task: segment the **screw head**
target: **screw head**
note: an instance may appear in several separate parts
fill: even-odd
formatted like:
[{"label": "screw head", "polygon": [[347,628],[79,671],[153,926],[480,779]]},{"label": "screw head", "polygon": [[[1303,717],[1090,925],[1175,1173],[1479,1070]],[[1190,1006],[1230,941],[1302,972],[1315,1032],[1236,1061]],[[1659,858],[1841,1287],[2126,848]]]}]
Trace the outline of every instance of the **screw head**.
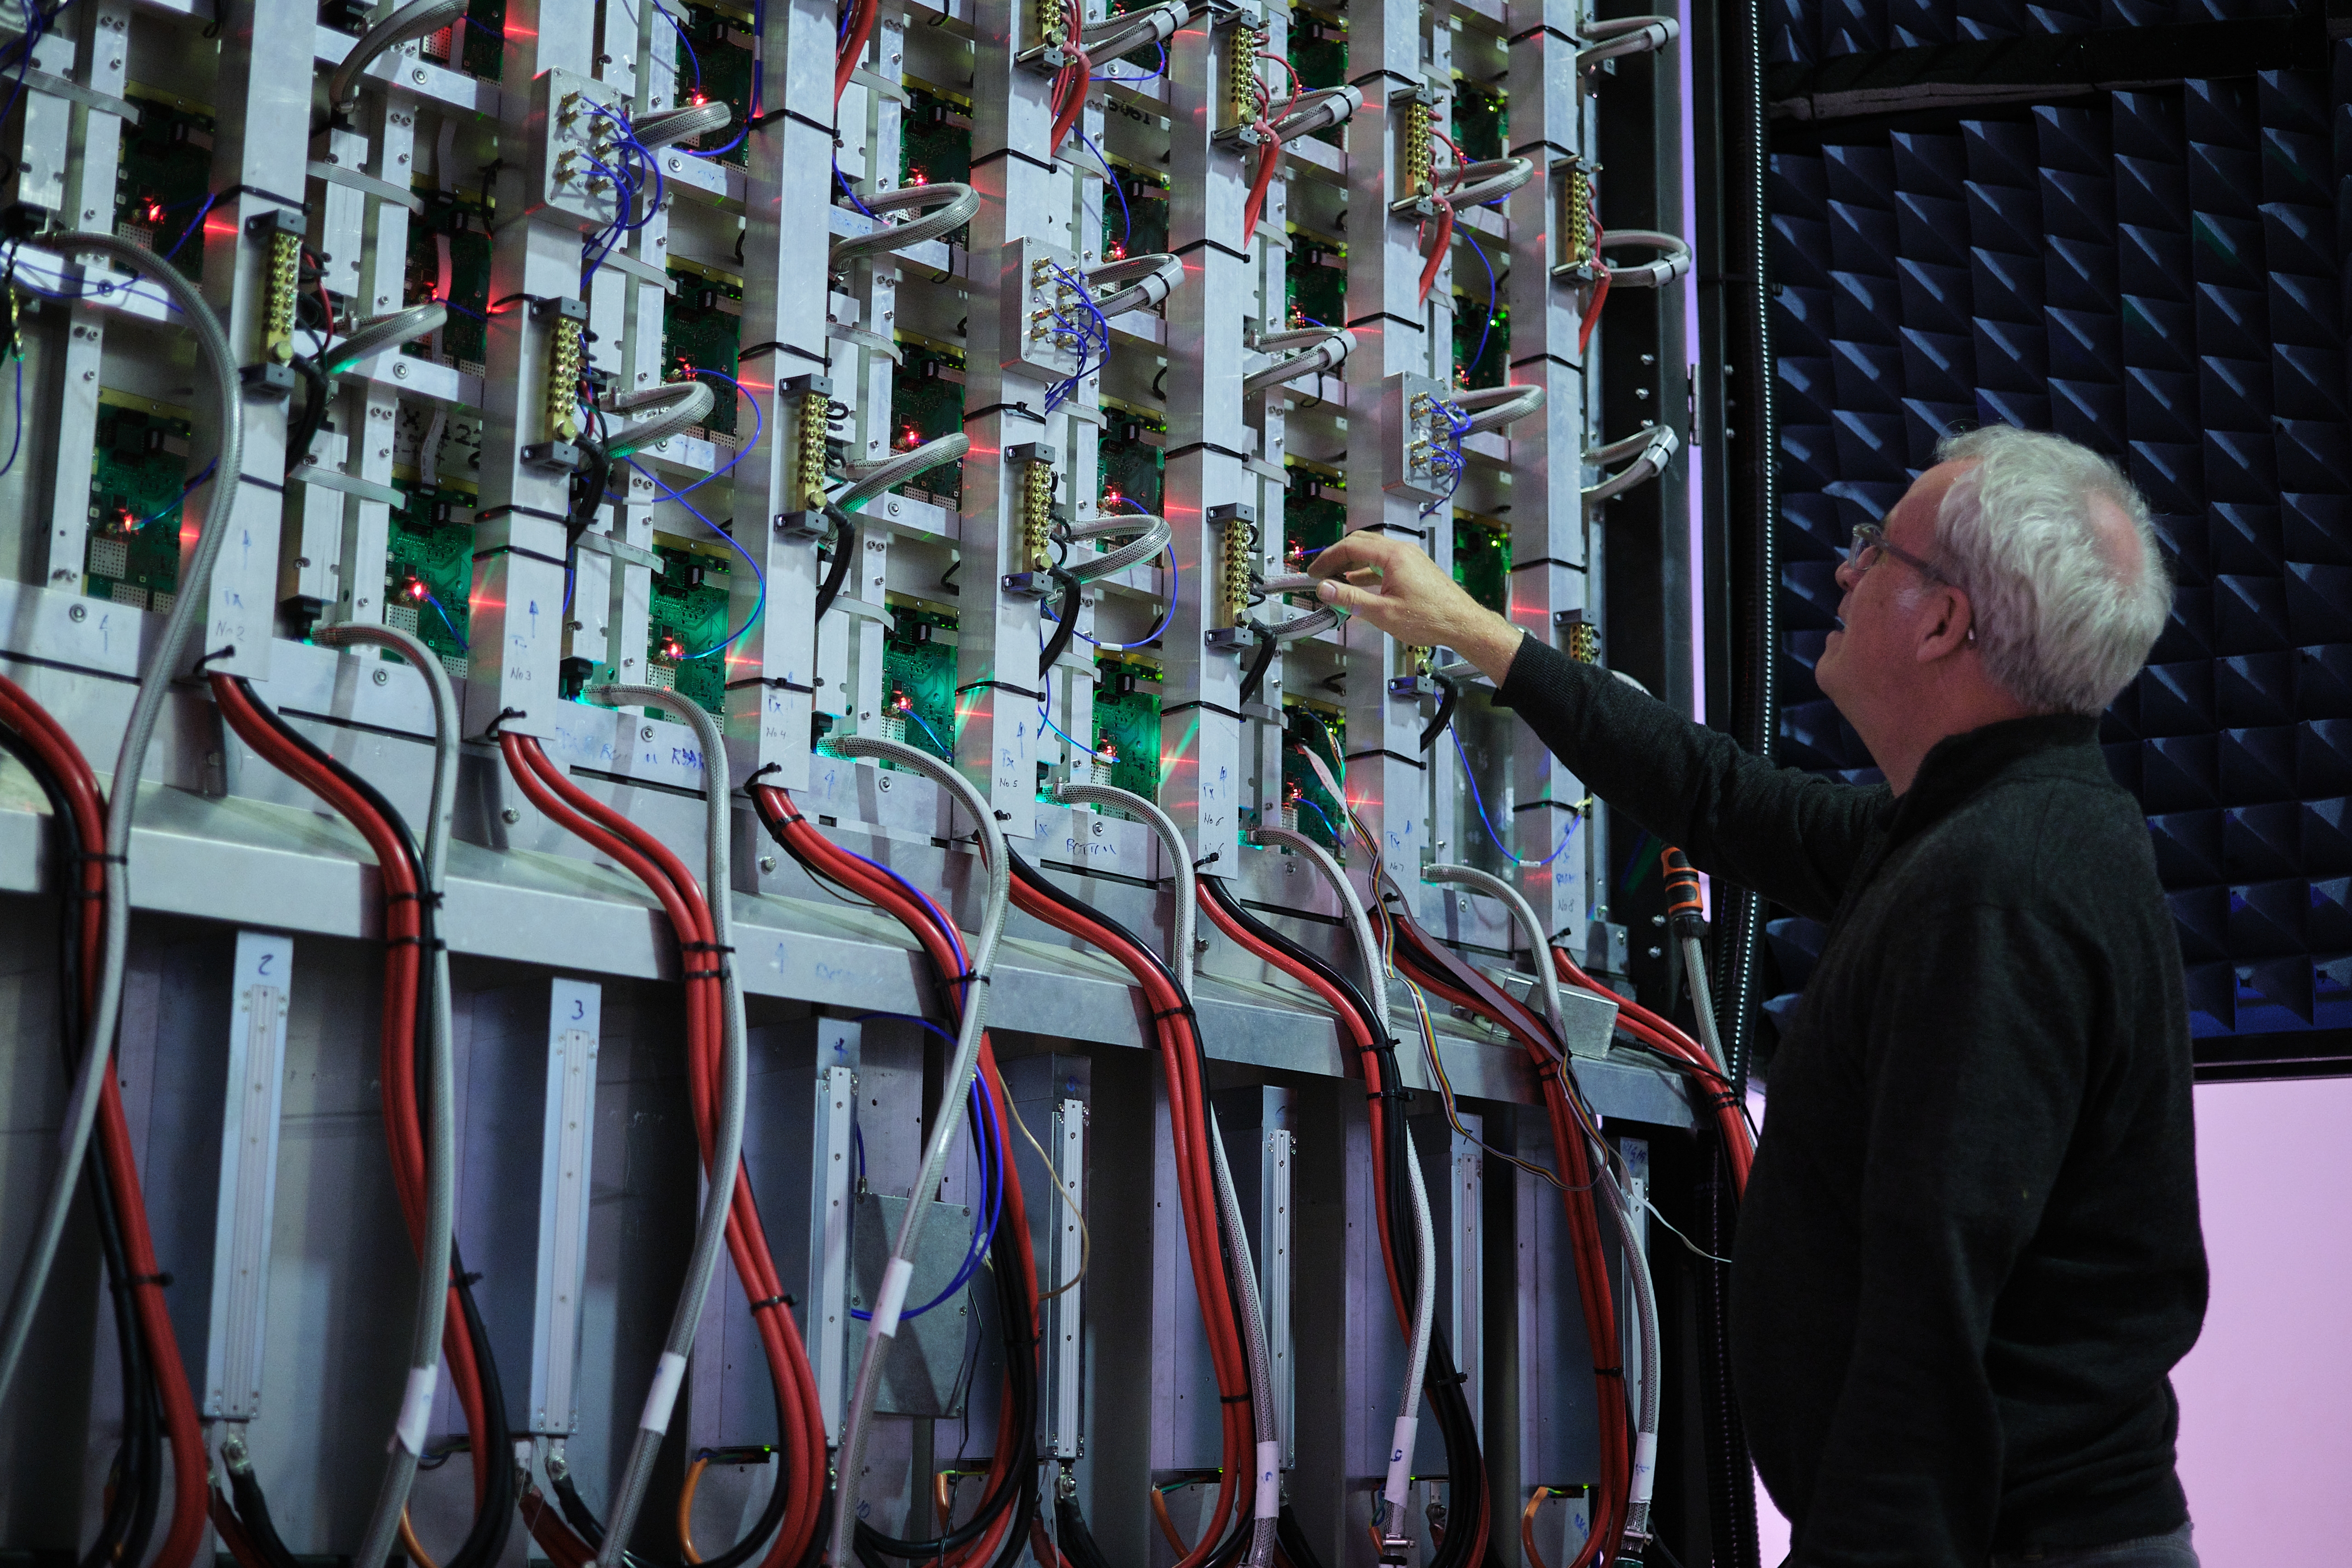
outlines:
[{"label": "screw head", "polygon": [[373,684],[379,686],[387,685],[390,678],[388,671],[380,668],[373,672]]},{"label": "screw head", "polygon": [[878,778],[877,788],[883,791],[888,791],[892,787],[890,775],[883,774]]},{"label": "screw head", "polygon": [[506,807],[500,813],[502,821],[509,825],[517,824],[520,819],[520,814],[518,809],[511,807]]},{"label": "screw head", "polygon": [[86,606],[78,603],[71,606],[68,612],[69,619],[76,622],[80,622],[87,618],[88,612]]},{"label": "screw head", "polygon": [[653,740],[655,737],[655,731],[652,726],[646,725],[641,728],[640,735],[641,740],[649,741]]},{"label": "screw head", "polygon": [[762,855],[758,862],[759,870],[763,873],[772,873],[777,870],[778,862],[773,855]]},{"label": "screw head", "polygon": [[395,379],[406,380],[408,373],[407,366],[404,361],[395,361],[393,369]]}]

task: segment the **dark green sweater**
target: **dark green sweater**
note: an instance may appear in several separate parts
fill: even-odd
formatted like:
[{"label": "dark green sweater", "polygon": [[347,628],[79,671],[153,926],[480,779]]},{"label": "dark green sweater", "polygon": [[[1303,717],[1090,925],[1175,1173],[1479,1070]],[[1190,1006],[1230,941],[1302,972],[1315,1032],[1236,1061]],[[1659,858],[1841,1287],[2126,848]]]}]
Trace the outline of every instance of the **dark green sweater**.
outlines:
[{"label": "dark green sweater", "polygon": [[1615,679],[1528,639],[1502,695],[1588,787],[1712,873],[1830,925],[1828,942],[1771,1065],[1769,1120],[1739,1221],[1731,1297],[1735,1381],[1759,1472],[1796,1532],[1791,1563],[1810,1568],[1982,1568],[1992,1550],[2106,1543],[2173,1530],[2187,1515],[2173,1460],[2178,1410],[2167,1375],[2197,1339],[2208,1292],[2194,1169],[2190,1052],[2179,956],[2137,804],[2108,777],[2090,718],[2049,716],[1995,724],[1937,744],[1904,797],[1769,767]]}]

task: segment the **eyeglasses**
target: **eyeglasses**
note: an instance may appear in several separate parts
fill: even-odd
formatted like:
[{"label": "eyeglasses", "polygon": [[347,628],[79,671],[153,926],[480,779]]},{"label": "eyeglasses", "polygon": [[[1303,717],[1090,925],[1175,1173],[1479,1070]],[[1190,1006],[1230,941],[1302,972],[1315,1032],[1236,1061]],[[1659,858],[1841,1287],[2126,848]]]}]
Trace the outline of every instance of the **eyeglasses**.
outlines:
[{"label": "eyeglasses", "polygon": [[1855,527],[1846,556],[1847,561],[1854,567],[1858,575],[1869,571],[1882,553],[1905,562],[1932,580],[1949,585],[1950,580],[1929,562],[1892,544],[1880,525],[1867,524]]}]

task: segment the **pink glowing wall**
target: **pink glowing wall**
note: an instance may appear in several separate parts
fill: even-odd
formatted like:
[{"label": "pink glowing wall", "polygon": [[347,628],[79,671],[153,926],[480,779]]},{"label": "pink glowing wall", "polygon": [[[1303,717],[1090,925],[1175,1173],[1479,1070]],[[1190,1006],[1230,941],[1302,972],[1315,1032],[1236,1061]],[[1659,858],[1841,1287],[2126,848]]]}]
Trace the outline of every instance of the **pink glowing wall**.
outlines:
[{"label": "pink glowing wall", "polygon": [[[2207,1084],[2197,1091],[2198,1156],[2204,1228],[2213,1282],[2203,1338],[2174,1375],[2182,1411],[2179,1455],[2204,1568],[2323,1568],[2352,1560],[2352,1341],[2344,1328],[2352,1294],[2352,1220],[2347,1220],[2339,1170],[2346,1125],[2352,1124],[2352,1080]],[[1778,1563],[1789,1550],[1788,1527],[1760,1498],[1762,1563]]]}]

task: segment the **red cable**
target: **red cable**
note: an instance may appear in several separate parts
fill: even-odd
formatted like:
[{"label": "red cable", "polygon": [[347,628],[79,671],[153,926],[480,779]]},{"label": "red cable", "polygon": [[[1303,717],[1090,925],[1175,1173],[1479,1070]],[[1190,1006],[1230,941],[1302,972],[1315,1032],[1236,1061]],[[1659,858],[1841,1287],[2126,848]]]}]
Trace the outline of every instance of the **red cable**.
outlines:
[{"label": "red cable", "polygon": [[837,47],[833,102],[836,109],[871,36],[878,10],[878,0],[852,0],[851,24]]},{"label": "red cable", "polygon": [[[162,1280],[116,1074],[109,1070],[101,1078],[98,1144],[108,1175],[131,1281],[131,1302],[139,1333],[152,1364],[173,1458],[173,1488],[171,1523],[152,1568],[187,1568],[202,1541],[207,1512],[205,1474],[207,1463],[191,1389],[163,1294]],[[86,1019],[94,1009],[103,939],[104,862],[104,809],[94,773],[72,738],[20,686],[0,675],[0,717],[38,755],[67,797],[73,835],[79,846],[81,1011]]]},{"label": "red cable", "polygon": [[[424,1146],[415,1094],[414,1038],[422,936],[419,889],[402,839],[355,789],[284,739],[266,719],[236,677],[216,674],[209,678],[213,695],[232,729],[259,756],[324,801],[362,835],[375,857],[383,901],[386,947],[381,1092],[397,1194],[415,1249],[421,1254],[424,1239]],[[471,1438],[472,1469],[478,1508],[487,1491],[490,1464],[502,1462],[508,1435],[489,1432],[478,1370],[457,1290],[450,1288],[442,1344]]]},{"label": "red cable", "polygon": [[1704,1048],[1670,1021],[1592,979],[1562,948],[1550,949],[1559,977],[1615,1003],[1620,1009],[1620,1024],[1630,1033],[1686,1063],[1694,1083],[1706,1091],[1724,1142],[1737,1197],[1743,1197],[1755,1151],[1752,1135],[1738,1100],[1718,1068]]},{"label": "red cable", "polygon": [[1283,144],[1269,120],[1261,118],[1255,123],[1264,139],[1257,172],[1246,200],[1241,231],[1242,248],[1245,253],[1250,251],[1270,184],[1278,165]]},{"label": "red cable", "polygon": [[1440,209],[1436,239],[1431,249],[1418,284],[1417,303],[1425,304],[1449,248],[1454,225],[1454,214],[1450,202],[1441,194],[1432,198]]},{"label": "red cable", "polygon": [[1601,244],[1605,232],[1601,227],[1596,196],[1589,199],[1588,207],[1592,223],[1591,262],[1597,275],[1580,328],[1579,356],[1582,356],[1598,322],[1601,309],[1610,290],[1612,274],[1601,256]]}]

